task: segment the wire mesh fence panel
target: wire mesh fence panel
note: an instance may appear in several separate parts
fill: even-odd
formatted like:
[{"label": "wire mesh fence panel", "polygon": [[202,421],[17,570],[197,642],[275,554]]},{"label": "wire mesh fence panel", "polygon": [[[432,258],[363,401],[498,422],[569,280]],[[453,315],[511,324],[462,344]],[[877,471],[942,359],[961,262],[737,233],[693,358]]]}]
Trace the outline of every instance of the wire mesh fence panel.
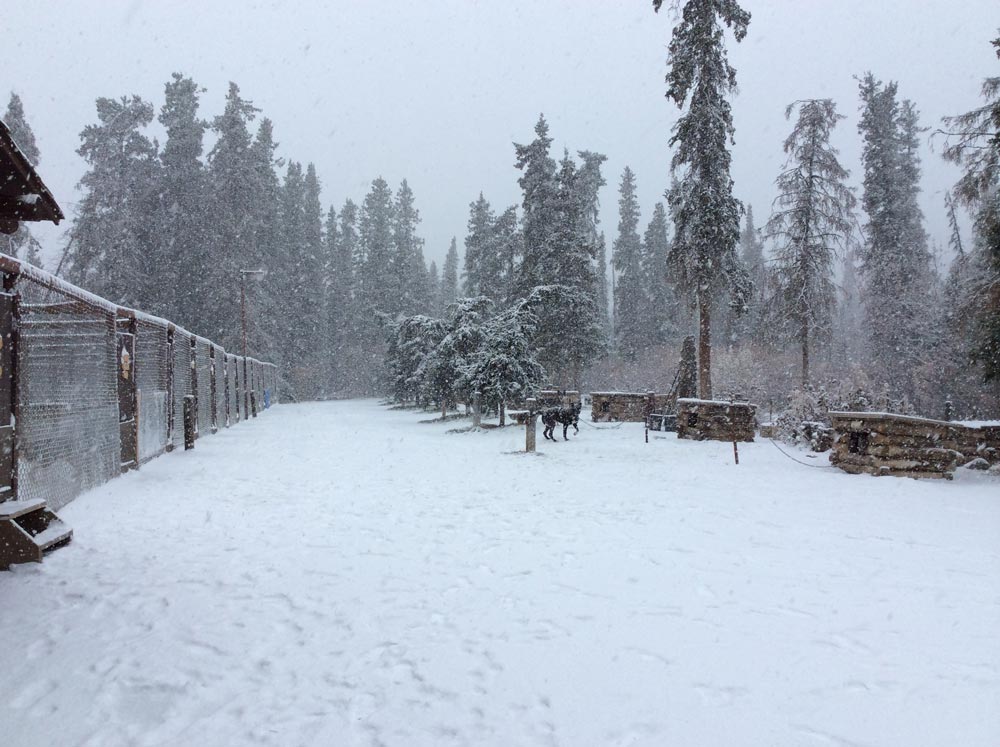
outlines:
[{"label": "wire mesh fence panel", "polygon": [[19,326],[17,443],[19,448],[17,470],[20,499],[42,498],[56,510],[81,493],[121,473],[121,448],[118,412],[116,323],[114,314],[22,279],[17,285],[22,297]]},{"label": "wire mesh fence panel", "polygon": [[240,406],[238,394],[239,390],[238,385],[239,371],[238,358],[234,355],[227,355],[227,384],[229,391],[229,402],[230,424],[234,424],[240,421]]},{"label": "wire mesh fence panel", "polygon": [[196,338],[195,356],[197,372],[197,401],[198,409],[197,418],[199,435],[210,435],[212,426],[212,408],[211,385],[212,368],[211,353],[211,344],[206,340]]},{"label": "wire mesh fence panel", "polygon": [[214,351],[215,383],[216,426],[221,429],[228,425],[226,417],[226,407],[225,405],[226,397],[225,363],[226,355],[224,349],[216,345]]},{"label": "wire mesh fence panel", "polygon": [[271,399],[271,403],[275,404],[279,403],[278,368],[272,364],[268,364],[270,375]]},{"label": "wire mesh fence panel", "polygon": [[172,442],[175,447],[183,448],[184,442],[183,409],[185,396],[194,394],[192,384],[192,365],[190,335],[177,328],[174,333],[173,340],[173,418],[174,426],[172,436]]},{"label": "wire mesh fence panel", "polygon": [[136,381],[139,394],[138,407],[138,454],[140,462],[150,459],[165,451],[168,444],[169,386],[171,360],[166,326],[140,319],[137,323],[136,350]]},{"label": "wire mesh fence panel", "polygon": [[261,382],[261,400],[260,400],[262,409],[270,405],[269,389],[267,382],[267,374],[265,364],[260,364]]},{"label": "wire mesh fence panel", "polygon": [[255,405],[258,413],[263,409],[263,401],[260,366],[258,361],[254,360],[252,362],[253,377],[252,381]]},{"label": "wire mesh fence panel", "polygon": [[258,411],[264,407],[271,365],[227,354],[220,346],[192,335],[166,321],[123,308],[30,265],[0,254],[6,292],[0,295],[0,343],[9,338],[15,343],[0,361],[0,388],[9,393],[3,429],[4,448],[0,450],[0,500],[43,500],[56,511],[82,493],[176,446],[184,445],[184,402],[191,394],[197,398],[197,421],[201,434],[247,418],[251,388]]}]

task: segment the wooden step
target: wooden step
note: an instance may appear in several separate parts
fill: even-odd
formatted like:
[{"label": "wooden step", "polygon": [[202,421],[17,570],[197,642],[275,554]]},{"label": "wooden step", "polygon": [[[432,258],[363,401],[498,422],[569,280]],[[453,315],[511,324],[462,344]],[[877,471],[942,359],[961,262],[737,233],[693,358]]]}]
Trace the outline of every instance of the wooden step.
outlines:
[{"label": "wooden step", "polygon": [[32,536],[32,540],[36,544],[43,554],[45,554],[69,542],[72,537],[73,531],[66,523],[56,517],[55,519],[51,520],[47,528],[41,532]]},{"label": "wooden step", "polygon": [[72,538],[72,529],[53,512],[47,508],[44,500],[35,499],[22,501],[10,501],[0,504],[0,570],[7,570],[12,564],[28,562],[41,562],[43,555],[68,543]]},{"label": "wooden step", "polygon": [[46,505],[46,500],[40,499],[36,499],[13,501],[8,501],[0,504],[0,520],[7,519],[14,519],[20,516],[37,510],[40,508],[44,509]]}]

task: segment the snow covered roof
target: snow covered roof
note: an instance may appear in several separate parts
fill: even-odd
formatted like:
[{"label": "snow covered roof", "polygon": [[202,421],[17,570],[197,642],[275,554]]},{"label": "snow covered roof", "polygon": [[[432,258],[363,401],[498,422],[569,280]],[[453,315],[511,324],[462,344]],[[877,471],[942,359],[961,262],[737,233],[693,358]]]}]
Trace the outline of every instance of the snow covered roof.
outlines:
[{"label": "snow covered roof", "polygon": [[50,192],[15,142],[6,124],[0,119],[0,233],[14,233],[20,221],[51,221],[57,224],[65,217],[63,213]]},{"label": "snow covered roof", "polygon": [[921,417],[884,412],[839,411],[834,411],[830,410],[829,415],[833,418],[856,420],[893,420],[917,424],[925,424],[949,426],[962,425],[953,421],[945,421]]},{"label": "snow covered roof", "polygon": [[756,407],[756,405],[751,403],[746,400],[711,400],[695,398],[680,398],[676,401],[680,404],[713,405],[728,406],[732,405],[749,406]]}]

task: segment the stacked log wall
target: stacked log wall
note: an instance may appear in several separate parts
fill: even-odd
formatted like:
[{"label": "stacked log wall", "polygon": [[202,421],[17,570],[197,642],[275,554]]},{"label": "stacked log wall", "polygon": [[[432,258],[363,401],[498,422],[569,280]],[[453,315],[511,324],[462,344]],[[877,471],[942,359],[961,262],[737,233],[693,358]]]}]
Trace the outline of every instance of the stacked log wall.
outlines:
[{"label": "stacked log wall", "polygon": [[951,479],[955,468],[981,457],[992,464],[1000,463],[1000,426],[972,427],[957,423],[883,413],[830,412],[831,418],[837,436],[830,459],[831,463],[850,473],[924,478]]},{"label": "stacked log wall", "polygon": [[756,428],[756,406],[746,402],[732,402],[692,399],[678,399],[677,404],[677,436],[684,439],[753,442]]},{"label": "stacked log wall", "polygon": [[648,412],[673,412],[674,398],[666,394],[634,393],[624,392],[593,392],[591,396],[591,417],[593,422],[645,422]]}]

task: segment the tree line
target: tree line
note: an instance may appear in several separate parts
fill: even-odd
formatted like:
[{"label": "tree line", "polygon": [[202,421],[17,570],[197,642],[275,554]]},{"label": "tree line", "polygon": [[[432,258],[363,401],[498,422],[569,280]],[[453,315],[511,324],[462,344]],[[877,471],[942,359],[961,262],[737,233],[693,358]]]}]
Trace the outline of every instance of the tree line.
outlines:
[{"label": "tree line", "polygon": [[[982,107],[943,122],[944,156],[966,172],[945,200],[953,261],[944,269],[927,234],[919,204],[923,127],[916,105],[870,72],[858,78],[858,133],[862,143],[860,195],[847,184],[850,176],[830,138],[843,117],[829,98],[790,103],[784,165],[775,178],[776,198],[761,228],[733,192],[730,149],[735,135],[729,102],[737,76],[726,57],[726,29],[740,42],[750,30],[750,15],[736,2],[686,0],[668,47],[667,97],[682,110],[668,141],[673,153],[668,187],[643,227],[635,173],[627,166],[618,181],[619,224],[609,249],[598,216],[605,155],[584,149],[557,157],[544,115],[535,124],[533,139],[512,149],[522,195],[520,204],[494,208],[482,192],[470,204],[462,254],[454,238],[442,268],[426,264],[415,195],[405,180],[394,188],[378,177],[362,200],[324,208],[316,168],[279,158],[272,123],[231,83],[222,115],[201,119],[197,83],[177,73],[166,85],[160,112],[137,96],[97,100],[97,122],[83,129],[79,152],[89,167],[80,184],[83,195],[58,272],[113,301],[150,310],[235,349],[239,344],[239,289],[244,282],[252,310],[251,353],[280,362],[288,395],[307,398],[390,392],[400,400],[443,403],[489,387],[494,407],[545,383],[566,387],[668,388],[684,337],[697,337],[699,395],[783,399],[791,389],[859,394],[936,415],[946,399],[969,417],[997,410],[991,382],[1000,382],[1000,169],[1000,77],[985,80]],[[19,100],[12,96],[5,119],[33,163],[39,156]],[[11,252],[37,260],[37,245],[26,228],[9,239]],[[167,134],[162,146],[145,132],[155,116]],[[970,241],[959,229],[961,208],[974,217]],[[266,269],[259,283],[243,270]]]}]

